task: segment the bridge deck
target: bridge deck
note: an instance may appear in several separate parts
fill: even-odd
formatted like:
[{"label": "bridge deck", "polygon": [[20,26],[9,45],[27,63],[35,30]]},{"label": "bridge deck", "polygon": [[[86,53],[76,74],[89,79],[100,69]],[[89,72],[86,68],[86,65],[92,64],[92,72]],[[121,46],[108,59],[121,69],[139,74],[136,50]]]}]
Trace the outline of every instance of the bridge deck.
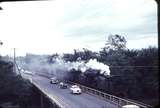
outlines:
[{"label": "bridge deck", "polygon": [[66,105],[67,105],[67,108],[118,108],[118,106],[110,103],[102,99],[100,99],[94,96],[90,95],[86,93],[82,93],[81,95],[75,95],[71,94],[69,89],[60,89],[57,85],[51,84],[49,83],[49,79],[45,78],[41,76],[34,75],[32,78],[34,83],[35,84],[39,86],[42,90],[44,90],[46,95],[50,95],[51,97],[55,97],[62,102]]}]

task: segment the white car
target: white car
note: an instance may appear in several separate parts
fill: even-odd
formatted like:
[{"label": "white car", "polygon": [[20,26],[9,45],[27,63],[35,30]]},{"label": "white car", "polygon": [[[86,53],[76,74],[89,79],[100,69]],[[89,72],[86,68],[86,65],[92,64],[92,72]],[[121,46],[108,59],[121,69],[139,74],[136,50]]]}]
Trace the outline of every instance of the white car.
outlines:
[{"label": "white car", "polygon": [[135,105],[124,105],[126,106],[122,106],[122,108],[141,108],[139,106]]},{"label": "white car", "polygon": [[71,85],[70,91],[71,89],[71,93],[76,94],[81,94],[82,92],[82,91],[78,85],[73,85],[72,87]]},{"label": "white car", "polygon": [[20,71],[24,73],[26,71],[24,69],[20,69]]}]

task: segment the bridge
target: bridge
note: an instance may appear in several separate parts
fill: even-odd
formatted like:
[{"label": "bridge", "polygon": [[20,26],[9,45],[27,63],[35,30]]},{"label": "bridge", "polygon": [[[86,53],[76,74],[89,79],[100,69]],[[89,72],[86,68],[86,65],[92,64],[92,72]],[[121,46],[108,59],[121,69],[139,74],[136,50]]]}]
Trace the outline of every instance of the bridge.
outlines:
[{"label": "bridge", "polygon": [[[40,90],[42,94],[50,100],[50,102],[54,104],[55,103],[61,108],[120,108],[124,105],[128,105],[130,104],[139,106],[141,108],[150,108],[152,107],[144,104],[141,104],[127,100],[99,91],[82,85],[78,84],[82,90],[82,94],[78,95],[75,95],[71,94],[69,89],[61,89],[55,84],[50,84],[50,79],[51,75],[41,74],[31,74],[23,72],[22,75],[23,78],[29,79],[32,84],[39,90]],[[77,83],[69,82],[68,83],[70,87],[72,84],[76,84]],[[42,108],[44,108],[43,106],[42,104]]]},{"label": "bridge", "polygon": [[32,83],[33,84],[45,95],[52,101],[50,102],[56,103],[59,107],[64,108],[118,108],[118,105],[108,102],[102,99],[97,98],[97,97],[84,92],[80,95],[75,95],[71,94],[69,89],[61,89],[55,84],[50,84],[50,80],[47,78],[36,74],[34,75],[29,75],[23,74],[22,76],[26,78],[29,78]]}]

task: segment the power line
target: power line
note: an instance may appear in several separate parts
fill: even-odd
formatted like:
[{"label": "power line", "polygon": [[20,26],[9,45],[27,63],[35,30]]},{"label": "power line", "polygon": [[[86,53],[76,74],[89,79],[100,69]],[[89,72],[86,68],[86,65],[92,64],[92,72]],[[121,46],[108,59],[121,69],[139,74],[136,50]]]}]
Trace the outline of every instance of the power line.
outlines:
[{"label": "power line", "polygon": [[160,66],[108,66],[111,67],[132,67],[145,68],[150,68],[155,67],[153,68],[158,68]]},{"label": "power line", "polygon": [[158,66],[109,66],[112,67],[160,67]]}]

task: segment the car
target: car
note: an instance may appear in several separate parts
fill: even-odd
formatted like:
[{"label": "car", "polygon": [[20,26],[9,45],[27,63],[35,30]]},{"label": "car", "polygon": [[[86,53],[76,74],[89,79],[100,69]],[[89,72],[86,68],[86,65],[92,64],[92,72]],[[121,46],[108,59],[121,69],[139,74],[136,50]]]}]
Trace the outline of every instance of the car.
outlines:
[{"label": "car", "polygon": [[59,82],[57,78],[56,77],[52,77],[51,79],[50,77],[50,83],[53,84],[58,84]]},{"label": "car", "polygon": [[66,89],[67,88],[67,84],[63,82],[61,82],[60,81],[59,86],[61,89]]},{"label": "car", "polygon": [[125,105],[121,107],[123,108],[140,108],[140,107],[136,105],[133,105],[129,104],[131,105]]},{"label": "car", "polygon": [[81,88],[77,85],[72,85],[70,89],[72,94],[81,94],[82,92]]},{"label": "car", "polygon": [[21,72],[25,73],[25,70],[24,69],[20,69]]}]

